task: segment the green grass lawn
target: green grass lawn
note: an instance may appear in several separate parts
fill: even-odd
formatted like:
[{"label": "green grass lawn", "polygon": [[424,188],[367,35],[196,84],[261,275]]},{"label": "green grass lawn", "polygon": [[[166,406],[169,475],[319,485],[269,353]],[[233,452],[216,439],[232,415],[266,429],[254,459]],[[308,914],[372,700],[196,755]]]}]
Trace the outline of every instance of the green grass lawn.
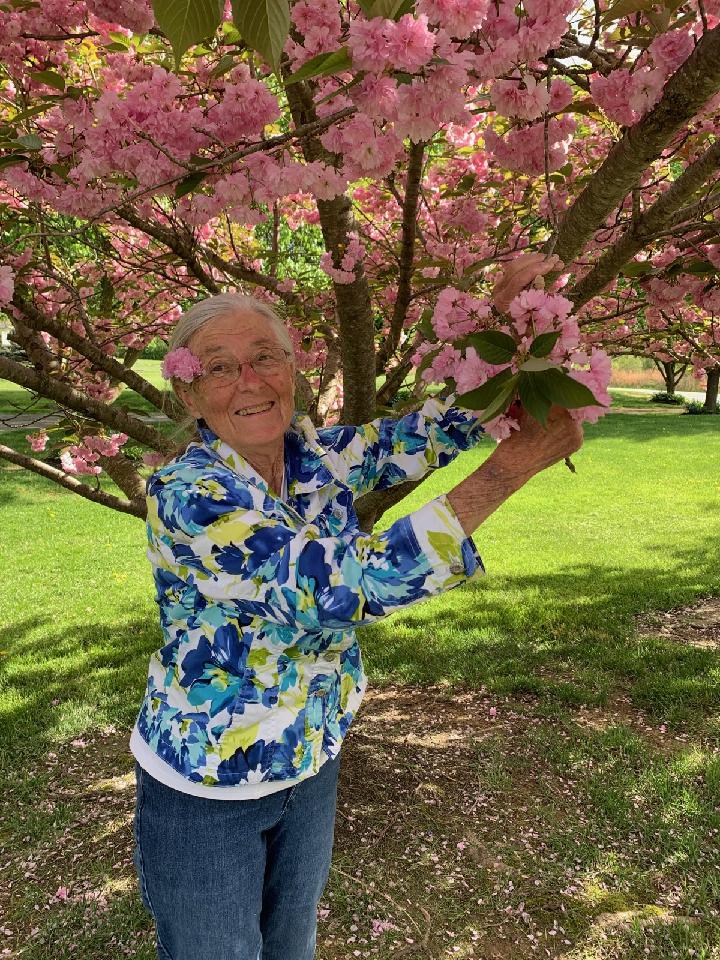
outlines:
[{"label": "green grass lawn", "polygon": [[[53,402],[43,397],[34,396],[27,391],[6,380],[0,379],[0,416],[7,414],[38,414],[52,412],[58,409]],[[121,406],[132,412],[142,414],[155,414],[159,411],[132,390],[124,389],[115,402],[117,406]],[[160,373],[161,362],[152,360],[139,360],[133,365],[133,370],[161,390],[167,386]]]},{"label": "green grass lawn", "polygon": [[[634,615],[720,594],[720,418],[660,416],[649,407],[647,413],[615,414],[588,428],[575,475],[560,465],[535,478],[475,534],[488,575],[362,631],[366,665],[378,695],[349,743],[336,857],[320,939],[319,960],[394,956],[412,938],[419,958],[560,956],[571,960],[718,959],[720,847],[720,670],[717,651],[635,631]],[[24,936],[22,957],[98,959],[121,954],[151,959],[150,928],[134,891],[128,848],[131,795],[127,734],[142,695],[148,655],[160,642],[142,523],[81,500],[9,465],[0,466],[0,567],[5,573],[0,618],[0,763],[4,778],[0,843],[14,880],[6,924]],[[383,521],[387,523],[455,485],[491,451],[489,441],[433,476]],[[403,713],[382,713],[391,691],[406,698],[411,725],[402,729]],[[376,937],[356,916],[385,918],[395,926]],[[99,891],[105,905],[98,913],[82,891]],[[602,927],[606,914],[627,916],[625,925]],[[52,897],[65,884],[73,891],[68,904]],[[25,450],[22,431],[2,438]],[[442,737],[457,728],[458,740],[441,750]],[[417,732],[424,722],[435,726],[425,740]],[[67,853],[68,832],[78,859]]]}]

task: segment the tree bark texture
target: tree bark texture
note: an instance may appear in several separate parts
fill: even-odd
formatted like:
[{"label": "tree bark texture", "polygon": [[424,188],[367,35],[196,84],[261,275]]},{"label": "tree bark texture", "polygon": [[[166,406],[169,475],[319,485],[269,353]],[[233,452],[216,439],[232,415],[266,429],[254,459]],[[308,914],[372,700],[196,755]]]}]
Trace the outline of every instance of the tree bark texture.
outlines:
[{"label": "tree bark texture", "polygon": [[599,259],[588,273],[574,288],[570,295],[577,309],[603,290],[618,274],[624,265],[641,250],[676,222],[677,217],[696,193],[720,167],[720,142],[714,144],[700,157],[689,166],[684,172],[638,219],[631,222],[624,234]]},{"label": "tree bark texture", "polygon": [[88,397],[64,383],[0,355],[0,376],[56,402],[59,405],[75,411],[85,418],[92,419],[123,433],[155,450],[165,453],[173,452],[176,445],[162,434],[131,414],[125,413],[122,409],[114,407]]},{"label": "tree bark texture", "polygon": [[[340,337],[340,351],[343,374],[344,401],[341,422],[359,424],[370,421],[374,416],[376,406],[375,371],[375,330],[369,288],[362,264],[358,264],[355,269],[356,280],[348,284],[334,284],[334,290]],[[336,264],[341,259],[355,226],[350,199],[346,194],[331,200],[316,200],[325,246]],[[312,98],[304,83],[297,83],[285,88],[295,125],[299,127],[317,119]],[[332,155],[327,152],[317,138],[309,137],[302,142],[303,153],[308,163],[319,159],[327,163],[332,162]]]},{"label": "tree bark texture", "polygon": [[714,413],[718,412],[718,395],[720,384],[720,365],[707,370],[707,376],[706,391],[703,408],[703,413]]},{"label": "tree bark texture", "polygon": [[575,259],[588,241],[640,179],[651,163],[658,159],[676,135],[688,122],[720,89],[720,25],[705,33],[691,55],[669,80],[660,101],[646,116],[624,133],[564,216],[559,227],[553,250],[567,265]]},{"label": "tree bark texture", "polygon": [[34,458],[23,455],[0,443],[0,457],[51,481],[80,496],[106,507],[144,519],[146,515],[146,507],[144,498],[136,500],[124,500],[99,488],[94,488],[81,482],[48,464]]}]

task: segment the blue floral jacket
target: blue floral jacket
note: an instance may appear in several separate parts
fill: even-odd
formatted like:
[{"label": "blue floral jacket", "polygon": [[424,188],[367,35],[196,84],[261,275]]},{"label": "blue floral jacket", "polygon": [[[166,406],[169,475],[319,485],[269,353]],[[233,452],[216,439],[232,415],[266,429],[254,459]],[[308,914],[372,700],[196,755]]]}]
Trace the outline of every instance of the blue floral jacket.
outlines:
[{"label": "blue floral jacket", "polygon": [[210,786],[235,785],[302,778],[316,772],[324,758],[336,755],[361,700],[366,683],[355,630],[408,605],[461,584],[483,565],[444,495],[376,534],[361,533],[353,506],[353,497],[425,475],[476,444],[484,430],[473,415],[431,398],[420,411],[395,420],[382,418],[362,426],[315,428],[309,418],[296,415],[285,437],[286,500],[279,499],[246,460],[206,428],[182,455],[156,472],[148,481],[148,555],[153,567],[165,644],[151,657],[147,688],[136,729],[153,751],[189,781]]}]

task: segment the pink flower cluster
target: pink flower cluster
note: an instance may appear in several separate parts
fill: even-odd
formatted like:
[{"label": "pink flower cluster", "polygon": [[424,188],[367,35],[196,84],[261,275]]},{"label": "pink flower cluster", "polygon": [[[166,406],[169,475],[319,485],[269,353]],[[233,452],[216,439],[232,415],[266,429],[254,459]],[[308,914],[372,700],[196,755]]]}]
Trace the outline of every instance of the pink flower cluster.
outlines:
[{"label": "pink flower cluster", "polygon": [[148,32],[154,24],[154,16],[151,3],[146,0],[85,0],[88,10],[105,23],[122,26],[138,34],[143,34]]},{"label": "pink flower cluster", "polygon": [[294,27],[304,39],[301,44],[289,37],[284,48],[291,61],[293,70],[297,69],[308,60],[321,53],[333,51],[339,47],[339,37],[341,30],[341,24],[337,0],[301,0],[292,7],[291,16]]},{"label": "pink flower cluster", "polygon": [[354,19],[349,25],[348,44],[354,68],[380,74],[388,67],[415,73],[431,60],[435,44],[435,34],[428,29],[428,16],[421,15],[417,18],[410,14],[405,14],[397,22],[377,17],[368,20]]},{"label": "pink flower cluster", "polygon": [[33,452],[41,452],[46,449],[49,438],[47,433],[44,429],[32,434],[26,435],[26,438]]},{"label": "pink flower cluster", "polygon": [[591,78],[590,90],[593,98],[609,118],[625,126],[632,126],[656,104],[661,96],[666,77],[665,70],[644,67],[632,72],[627,69],[617,69],[605,77],[595,73]]},{"label": "pink flower cluster", "polygon": [[683,62],[687,59],[694,49],[694,43],[691,34],[683,30],[677,29],[659,35],[651,42],[649,48],[654,64],[668,76],[675,72]]},{"label": "pink flower cluster", "polygon": [[417,8],[420,14],[424,14],[431,23],[440,25],[452,36],[463,38],[475,30],[483,23],[488,11],[490,0],[418,0]]},{"label": "pink flower cluster", "polygon": [[14,272],[7,264],[0,266],[0,306],[10,303],[12,300],[14,292]]},{"label": "pink flower cluster", "polygon": [[270,91],[265,83],[252,78],[246,65],[242,64],[232,72],[232,81],[226,84],[222,98],[208,108],[207,117],[202,126],[226,145],[236,143],[240,138],[260,135],[265,127],[279,118],[280,111],[277,99]]},{"label": "pink flower cluster", "polygon": [[97,462],[101,457],[115,457],[129,438],[123,432],[109,436],[85,436],[81,444],[71,445],[63,451],[60,458],[62,466],[66,473],[75,474],[97,475],[102,472],[102,468]]},{"label": "pink flower cluster", "polygon": [[480,320],[486,319],[490,314],[490,306],[486,300],[481,300],[466,292],[460,291],[452,287],[445,287],[438,296],[431,321],[432,326],[439,340],[453,340],[480,329]]},{"label": "pink flower cluster", "polygon": [[[522,291],[510,304],[509,313],[512,323],[501,330],[512,335],[517,344],[517,354],[511,363],[493,364],[482,359],[471,345],[462,352],[451,342],[478,330],[490,328],[487,322],[489,311],[487,303],[452,288],[447,288],[439,296],[431,322],[441,344],[431,363],[422,371],[421,378],[427,382],[440,382],[452,378],[458,394],[466,393],[480,386],[509,366],[515,373],[528,357],[532,342],[541,333],[556,332],[560,335],[547,359],[554,365],[565,370],[570,376],[589,387],[599,404],[571,411],[577,421],[596,421],[610,403],[607,387],[611,376],[610,360],[605,353],[593,347],[587,352],[580,347],[580,333],[576,318],[571,314],[572,302],[558,294],[532,289]],[[519,424],[511,417],[504,415],[489,422],[485,427],[496,440],[505,439]],[[423,342],[419,346],[413,360],[416,366],[437,349],[437,344]]]},{"label": "pink flower cluster", "polygon": [[[545,168],[545,132],[543,123],[536,123],[529,126],[512,130],[502,138],[491,128],[487,128],[484,132],[485,145],[500,165],[507,169],[535,176],[543,175]],[[573,118],[566,114],[552,119],[548,122],[548,166],[550,173],[557,170],[567,162],[569,150],[577,124]]]},{"label": "pink flower cluster", "polygon": [[349,284],[354,282],[357,278],[355,271],[356,265],[363,259],[364,249],[357,235],[351,235],[349,244],[343,254],[338,267],[334,266],[331,254],[325,251],[320,259],[320,268],[338,284]]},{"label": "pink flower cluster", "polygon": [[164,359],[161,369],[163,378],[167,380],[177,379],[187,383],[191,383],[196,378],[202,375],[203,369],[200,359],[187,347],[181,347],[168,352]]},{"label": "pink flower cluster", "polygon": [[343,162],[343,174],[349,179],[358,179],[364,177],[380,178],[388,175],[403,152],[402,139],[391,129],[382,132],[367,115],[358,114],[340,127],[332,127],[320,137],[321,141],[326,148],[342,156]]},{"label": "pink flower cluster", "polygon": [[558,112],[572,102],[573,92],[569,84],[559,78],[555,78],[548,89],[545,83],[539,83],[530,75],[526,75],[521,78],[495,81],[490,88],[491,101],[495,109],[500,115],[530,121],[538,119],[546,112]]}]

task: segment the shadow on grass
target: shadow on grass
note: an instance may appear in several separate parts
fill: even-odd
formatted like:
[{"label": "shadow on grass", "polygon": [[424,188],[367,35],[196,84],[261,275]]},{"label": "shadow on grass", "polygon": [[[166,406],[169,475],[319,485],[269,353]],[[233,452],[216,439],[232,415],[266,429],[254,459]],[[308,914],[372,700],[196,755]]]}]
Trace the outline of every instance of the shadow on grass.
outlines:
[{"label": "shadow on grass", "polygon": [[22,759],[46,750],[49,743],[64,740],[110,724],[129,726],[135,719],[145,687],[149,655],[161,644],[160,628],[152,618],[153,609],[148,607],[148,619],[128,621],[110,627],[105,624],[76,625],[61,631],[54,630],[50,619],[33,617],[6,628],[0,636],[4,655],[0,659],[0,685],[6,704],[0,716],[0,771],[6,771]]},{"label": "shadow on grass", "polygon": [[657,568],[630,570],[587,562],[540,575],[498,576],[470,584],[430,604],[420,605],[390,620],[360,632],[371,676],[424,684],[447,683],[477,687],[484,684],[497,691],[526,692],[572,703],[603,703],[613,691],[628,693],[637,705],[671,720],[688,720],[717,711],[720,681],[717,653],[665,639],[636,635],[633,620],[635,614],[654,608],[669,608],[692,602],[698,596],[697,583],[716,583],[720,590],[720,572],[715,541],[708,536],[707,547],[664,549],[670,569],[659,572]]}]

